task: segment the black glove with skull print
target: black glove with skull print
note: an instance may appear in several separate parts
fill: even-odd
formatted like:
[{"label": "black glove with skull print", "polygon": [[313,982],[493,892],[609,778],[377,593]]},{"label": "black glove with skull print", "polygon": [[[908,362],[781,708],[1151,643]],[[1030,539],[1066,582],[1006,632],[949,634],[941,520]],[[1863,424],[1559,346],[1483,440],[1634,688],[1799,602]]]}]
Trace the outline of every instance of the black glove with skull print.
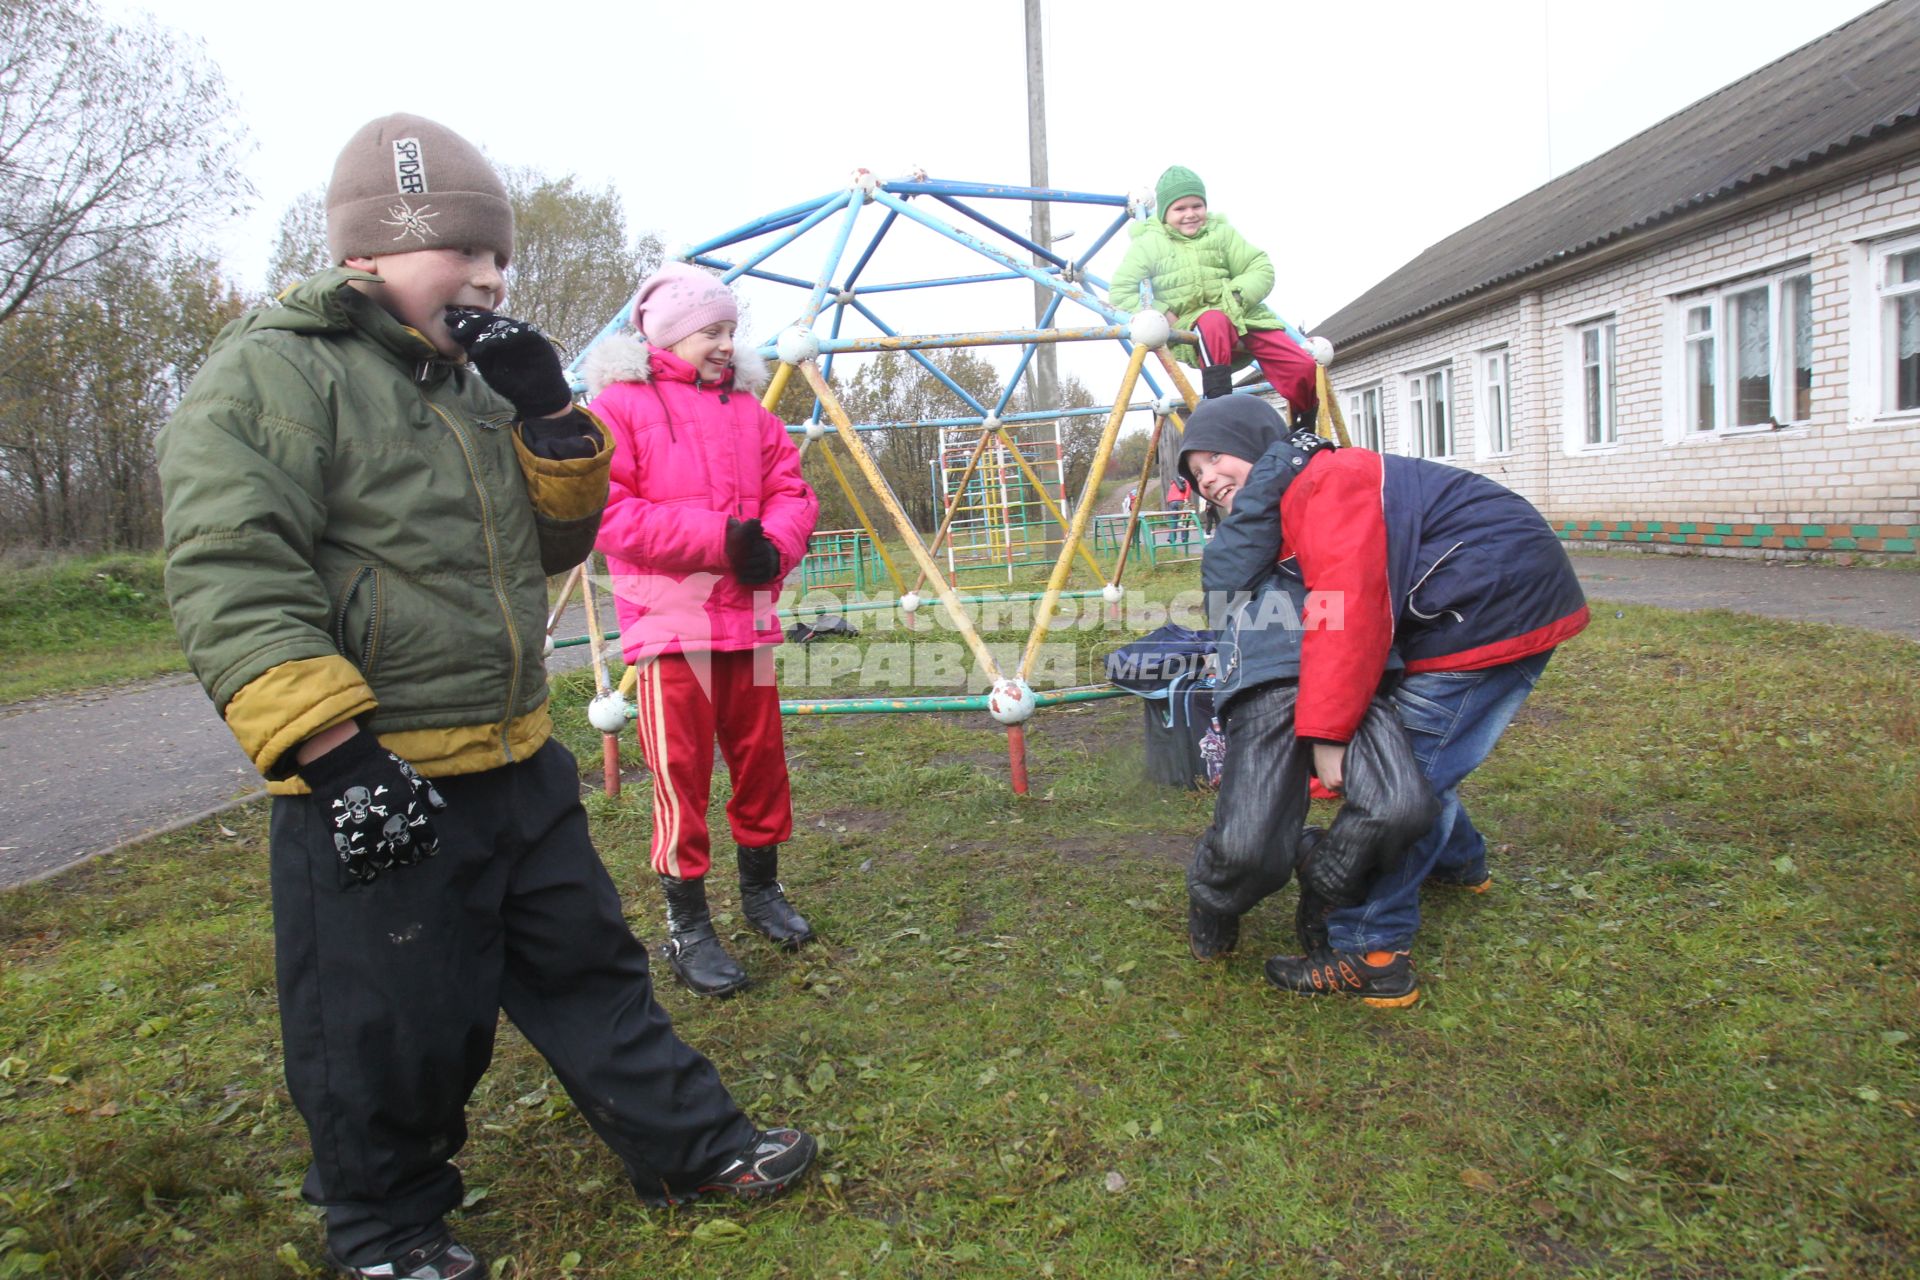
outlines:
[{"label": "black glove with skull print", "polygon": [[448,807],[438,791],[406,761],[384,748],[374,734],[362,730],[299,769],[331,831],[332,843],[344,868],[360,882],[372,881],[381,871],[414,864],[439,852],[439,839],[428,813]]},{"label": "black glove with skull print", "polygon": [[573,395],[554,345],[530,324],[476,308],[450,308],[444,320],[451,335],[464,348],[473,367],[493,389],[512,403],[522,421],[555,416],[572,404]]}]

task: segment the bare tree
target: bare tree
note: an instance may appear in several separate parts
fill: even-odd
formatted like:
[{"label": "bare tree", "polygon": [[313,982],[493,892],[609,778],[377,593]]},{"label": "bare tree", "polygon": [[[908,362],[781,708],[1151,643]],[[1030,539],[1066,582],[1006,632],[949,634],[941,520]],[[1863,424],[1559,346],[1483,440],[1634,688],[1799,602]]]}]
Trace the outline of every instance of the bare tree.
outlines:
[{"label": "bare tree", "polygon": [[312,188],[296,197],[282,214],[273,252],[267,268],[268,290],[276,296],[288,287],[332,265],[327,243],[324,201],[325,189],[323,185]]},{"label": "bare tree", "polygon": [[578,353],[628,303],[642,278],[658,267],[663,253],[658,239],[648,233],[629,242],[622,202],[611,187],[597,192],[581,188],[571,173],[556,180],[524,167],[505,173],[515,217],[515,252],[509,309],[538,327],[570,357]]},{"label": "bare tree", "polygon": [[69,280],[134,245],[179,237],[191,229],[239,214],[251,199],[252,187],[237,168],[243,150],[239,112],[200,44],[149,21],[127,26],[106,21],[89,0],[0,0],[0,324],[10,318],[41,289]]}]

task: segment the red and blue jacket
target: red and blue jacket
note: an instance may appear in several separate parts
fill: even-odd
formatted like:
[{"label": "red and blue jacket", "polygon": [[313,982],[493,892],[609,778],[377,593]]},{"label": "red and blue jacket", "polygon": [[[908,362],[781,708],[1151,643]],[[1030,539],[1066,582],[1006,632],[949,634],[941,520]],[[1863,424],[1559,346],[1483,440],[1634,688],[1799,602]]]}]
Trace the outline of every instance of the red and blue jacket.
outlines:
[{"label": "red and blue jacket", "polygon": [[1483,670],[1548,650],[1581,631],[1590,619],[1585,597],[1563,547],[1539,512],[1522,496],[1477,473],[1426,460],[1343,448],[1314,452],[1280,497],[1281,565],[1293,568],[1326,607],[1324,625],[1309,627],[1302,636],[1297,736],[1342,742],[1352,739],[1396,647],[1409,672]]}]

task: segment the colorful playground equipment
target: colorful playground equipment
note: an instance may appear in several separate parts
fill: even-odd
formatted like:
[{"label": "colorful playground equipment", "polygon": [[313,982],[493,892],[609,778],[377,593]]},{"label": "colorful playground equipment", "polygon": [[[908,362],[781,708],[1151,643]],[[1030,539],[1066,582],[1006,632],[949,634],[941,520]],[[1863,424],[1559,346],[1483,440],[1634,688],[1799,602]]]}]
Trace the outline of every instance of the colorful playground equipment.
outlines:
[{"label": "colorful playground equipment", "polygon": [[[761,352],[780,361],[763,402],[772,407],[795,375],[815,393],[808,421],[790,427],[805,449],[821,449],[861,528],[820,532],[798,576],[804,587],[892,588],[892,598],[875,607],[899,608],[910,620],[930,592],[971,652],[988,691],[954,696],[785,701],[783,714],[984,709],[1007,729],[1013,789],[1027,791],[1023,723],[1041,706],[1113,696],[1106,686],[1034,690],[1029,679],[1060,602],[1066,596],[1101,596],[1110,606],[1122,600],[1122,582],[1145,523],[1147,558],[1197,554],[1205,536],[1190,513],[1130,513],[1094,522],[1094,504],[1128,411],[1152,412],[1152,440],[1137,481],[1144,493],[1162,433],[1196,403],[1194,390],[1165,349],[1176,335],[1160,312],[1127,317],[1109,307],[1088,264],[1131,218],[1151,216],[1150,194],[1129,196],[932,179],[922,172],[885,180],[862,168],[841,188],[772,212],[677,252],[676,258],[715,270],[728,283],[747,278],[799,291],[798,311]],[[955,395],[955,412],[949,417],[904,423],[854,423],[832,390],[834,363],[887,351],[904,352]],[[1125,373],[1108,406],[1012,408],[1015,393],[1042,343],[1116,343],[1127,357]],[[1017,569],[1051,566],[1020,661],[1004,670],[971,623],[962,577],[988,570],[1010,583]],[[944,515],[931,540],[914,527],[865,443],[872,430],[940,431],[935,480]],[[1031,310],[1037,284],[1049,298],[1038,323],[990,330],[902,332],[886,318],[915,292],[936,296],[935,318],[977,310],[983,294],[1013,314]],[[617,734],[632,716],[633,669],[616,688],[608,675],[588,572],[577,577],[588,607],[598,691],[588,717],[607,737],[608,791],[618,791]],[[1018,348],[1018,363],[997,403],[984,403],[923,354],[932,349],[988,346]],[[1058,423],[1084,414],[1105,418],[1081,494],[1067,493]],[[1026,218],[995,218],[981,203],[1052,203],[1055,244],[1040,245],[1013,228]],[[1075,213],[1091,218],[1087,248],[1075,259],[1057,251]],[[1065,590],[1077,562],[1101,585],[1071,594]],[[963,263],[949,274],[928,274],[942,254]],[[596,342],[623,329],[629,307],[608,322]],[[1169,382],[1165,391],[1147,366],[1150,355]],[[1321,369],[1321,404],[1333,407]],[[587,352],[572,365],[577,387]],[[799,267],[804,244],[817,253]],[[898,547],[912,563],[895,563]]]}]

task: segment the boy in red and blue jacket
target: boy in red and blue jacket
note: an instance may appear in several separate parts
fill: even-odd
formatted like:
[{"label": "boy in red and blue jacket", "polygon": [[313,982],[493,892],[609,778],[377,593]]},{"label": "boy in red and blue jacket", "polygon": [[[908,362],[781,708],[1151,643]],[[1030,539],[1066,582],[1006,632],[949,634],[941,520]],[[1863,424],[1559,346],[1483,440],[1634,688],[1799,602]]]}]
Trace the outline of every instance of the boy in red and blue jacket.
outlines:
[{"label": "boy in red and blue jacket", "polygon": [[1457,785],[1486,758],[1544,670],[1554,648],[1583,629],[1589,618],[1583,592],[1559,541],[1531,503],[1483,475],[1429,461],[1350,448],[1301,450],[1287,442],[1288,428],[1272,408],[1249,396],[1205,401],[1186,424],[1180,464],[1204,498],[1227,511],[1262,455],[1280,448],[1293,478],[1280,490],[1278,564],[1292,564],[1307,589],[1340,609],[1340,625],[1309,629],[1302,635],[1295,735],[1311,743],[1314,772],[1331,790],[1343,785],[1346,752],[1395,649],[1407,669],[1391,696],[1419,764],[1441,803],[1439,818],[1394,871],[1375,880],[1364,903],[1327,914],[1325,943],[1302,956],[1275,957],[1265,966],[1269,980],[1286,991],[1401,998],[1418,991],[1408,954],[1419,920],[1418,889],[1429,878],[1477,889],[1486,885],[1485,842],[1458,801]]}]

